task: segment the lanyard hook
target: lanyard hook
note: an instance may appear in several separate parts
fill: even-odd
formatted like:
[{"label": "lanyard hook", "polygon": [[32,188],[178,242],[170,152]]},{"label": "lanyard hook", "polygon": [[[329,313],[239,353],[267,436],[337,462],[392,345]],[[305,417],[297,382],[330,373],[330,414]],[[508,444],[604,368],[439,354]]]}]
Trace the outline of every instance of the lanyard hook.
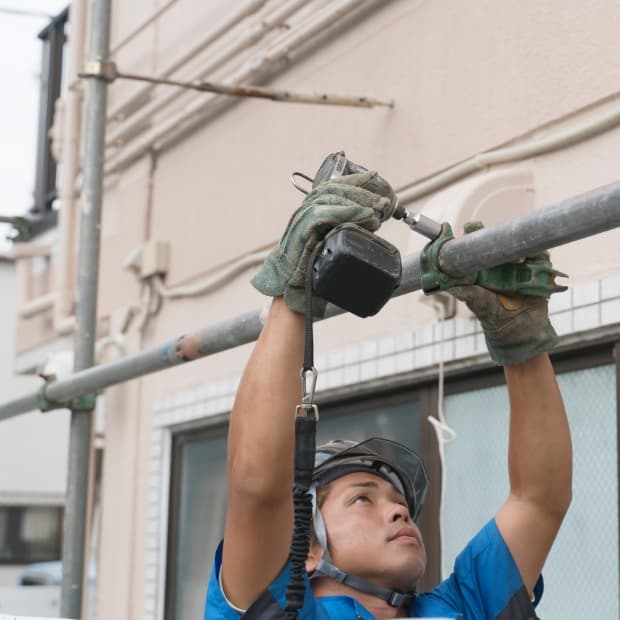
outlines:
[{"label": "lanyard hook", "polygon": [[318,372],[314,366],[310,368],[302,368],[300,373],[302,386],[302,403],[308,405],[312,405],[315,391],[318,374]]},{"label": "lanyard hook", "polygon": [[296,417],[311,417],[317,420],[319,416],[318,412],[318,408],[313,402],[317,379],[318,373],[315,367],[313,366],[309,368],[302,368],[300,373],[302,388],[302,395],[301,404],[296,407]]}]

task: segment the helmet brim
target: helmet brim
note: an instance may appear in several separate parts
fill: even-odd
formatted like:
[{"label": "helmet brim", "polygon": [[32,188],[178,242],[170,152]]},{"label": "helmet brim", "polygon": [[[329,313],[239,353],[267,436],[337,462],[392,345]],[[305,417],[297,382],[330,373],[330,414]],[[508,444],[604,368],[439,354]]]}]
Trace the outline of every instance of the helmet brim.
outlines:
[{"label": "helmet brim", "polygon": [[[328,450],[323,453],[320,446],[317,451],[317,464],[314,471],[313,480],[320,485],[328,471],[336,467],[343,461],[347,461],[347,466],[343,471],[343,476],[354,471],[350,466],[357,458],[361,461],[373,461],[385,464],[395,472],[401,482],[412,519],[417,520],[427,492],[429,480],[423,461],[414,451],[399,443],[383,438],[371,438],[362,442],[332,453]],[[359,471],[367,471],[368,467],[362,466]]]}]

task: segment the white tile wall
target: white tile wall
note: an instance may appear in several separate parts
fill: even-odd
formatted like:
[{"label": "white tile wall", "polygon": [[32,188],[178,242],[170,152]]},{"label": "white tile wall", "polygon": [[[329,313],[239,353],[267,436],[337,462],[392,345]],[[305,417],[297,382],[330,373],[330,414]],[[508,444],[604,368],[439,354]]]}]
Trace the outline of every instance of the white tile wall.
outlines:
[{"label": "white tile wall", "polygon": [[600,310],[599,303],[576,308],[573,311],[574,314],[573,319],[573,327],[575,332],[584,331],[598,327],[600,324]]},{"label": "white tile wall", "polygon": [[570,309],[566,311],[560,312],[552,315],[551,322],[556,331],[559,336],[565,335],[573,332],[573,313]]},{"label": "white tile wall", "polygon": [[601,281],[601,296],[603,300],[615,298],[620,298],[620,276],[616,276],[618,277],[609,278],[605,280]]},{"label": "white tile wall", "polygon": [[598,281],[589,283],[581,284],[571,289],[572,295],[572,305],[575,307],[594,304],[600,301],[600,282]]},{"label": "white tile wall", "polygon": [[607,301],[603,301],[601,304],[601,324],[610,324],[620,322],[620,295],[618,298]]},{"label": "white tile wall", "polygon": [[572,307],[572,293],[570,289],[564,292],[555,294],[551,296],[549,303],[549,309],[551,313],[555,313],[564,310],[570,310]]}]

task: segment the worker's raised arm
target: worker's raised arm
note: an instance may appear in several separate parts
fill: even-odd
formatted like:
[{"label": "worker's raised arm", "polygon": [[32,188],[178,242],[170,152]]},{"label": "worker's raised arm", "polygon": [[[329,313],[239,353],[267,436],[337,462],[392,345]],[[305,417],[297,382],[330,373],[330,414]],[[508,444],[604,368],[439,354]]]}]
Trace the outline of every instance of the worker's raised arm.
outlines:
[{"label": "worker's raised arm", "polygon": [[[235,607],[246,610],[282,570],[288,557],[293,525],[292,493],[294,449],[294,411],[301,398],[300,372],[302,364],[304,327],[303,322],[305,274],[309,255],[326,233],[340,223],[353,222],[369,230],[376,230],[380,223],[377,212],[390,208],[391,198],[380,197],[364,188],[374,180],[374,172],[344,176],[323,184],[310,193],[292,217],[278,246],[272,251],[253,281],[257,290],[275,298],[263,330],[244,372],[231,415],[228,443],[227,507],[221,578],[224,594]],[[314,313],[319,316],[325,306],[320,300],[315,300]]]},{"label": "worker's raised arm", "polygon": [[[525,587],[532,592],[570,503],[572,479],[572,457],[570,433],[562,399],[548,353],[558,339],[548,319],[548,300],[542,296],[529,295],[510,297],[499,295],[477,286],[465,286],[450,290],[459,299],[463,300],[480,320],[491,357],[504,367],[510,402],[510,421],[508,454],[510,489],[509,496],[495,517],[496,524],[519,570]],[[551,269],[547,254],[531,259],[545,269]]]},{"label": "worker's raised arm", "polygon": [[496,515],[496,522],[518,566],[526,588],[532,592],[571,500],[572,459],[570,433],[562,400],[548,354],[542,353],[524,362],[504,367],[510,400],[510,426],[509,455],[510,496]]}]

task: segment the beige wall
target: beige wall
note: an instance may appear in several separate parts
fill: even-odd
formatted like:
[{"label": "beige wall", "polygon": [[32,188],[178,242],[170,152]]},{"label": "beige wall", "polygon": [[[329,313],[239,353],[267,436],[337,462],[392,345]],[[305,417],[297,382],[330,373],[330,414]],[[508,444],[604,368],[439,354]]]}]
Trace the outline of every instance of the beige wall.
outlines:
[{"label": "beige wall", "polygon": [[[377,169],[399,189],[473,155],[534,132],[529,138],[543,137],[600,113],[603,99],[614,106],[620,71],[617,36],[620,19],[620,6],[616,1],[550,0],[531,2],[476,0],[467,3],[397,0],[360,3],[361,13],[290,53],[288,66],[277,65],[266,85],[304,92],[322,91],[394,99],[395,108],[360,109],[247,100],[231,102],[208,122],[191,124],[185,133],[168,132],[141,155],[137,145],[187,106],[207,105],[212,96],[185,92],[107,150],[108,166],[116,170],[107,176],[103,215],[99,315],[115,326],[123,308],[140,302],[141,286],[121,264],[131,251],[150,238],[169,242],[172,250],[168,285],[189,284],[243,255],[275,242],[301,197],[287,179],[292,170],[313,173],[326,153],[343,148],[353,160]],[[167,371],[109,392],[104,481],[99,602],[100,617],[135,618],[146,616],[142,574],[157,560],[147,554],[152,412],[155,403],[183,390],[238,377],[249,350],[243,348]],[[483,172],[410,205],[434,217],[460,221],[478,208],[476,197],[485,196],[486,219],[492,224],[618,179],[620,130],[616,129],[567,149]],[[154,74],[191,46],[241,3],[176,1],[158,20],[116,50],[114,58],[121,70]],[[125,344],[130,353],[263,305],[267,301],[250,287],[248,271],[208,296],[166,303],[141,334],[134,323]],[[434,321],[434,313],[413,296],[395,301],[377,317],[365,320],[342,316],[319,326],[317,347],[322,353],[365,339],[398,333]],[[579,283],[614,275],[620,262],[617,231],[555,250],[556,264]],[[141,0],[133,3],[113,2],[113,49],[163,2]],[[269,0],[261,11],[232,30],[227,38],[196,56],[188,65],[197,68],[283,3]],[[239,53],[215,73],[221,80],[284,35],[278,29],[250,49]],[[109,121],[109,135],[169,91],[169,87],[159,87]],[[418,250],[425,241],[392,221],[381,232],[406,254]],[[519,192],[496,199],[487,198],[495,175],[503,173],[528,179]],[[142,86],[119,80],[110,87],[109,111],[117,110]],[[291,37],[316,10],[325,10],[330,3],[316,0],[291,20]],[[130,558],[109,552],[120,539]],[[22,349],[37,346],[21,331]],[[186,67],[174,76],[188,80],[193,73]],[[54,336],[49,328],[38,342]],[[578,119],[573,113],[590,106]]]}]

